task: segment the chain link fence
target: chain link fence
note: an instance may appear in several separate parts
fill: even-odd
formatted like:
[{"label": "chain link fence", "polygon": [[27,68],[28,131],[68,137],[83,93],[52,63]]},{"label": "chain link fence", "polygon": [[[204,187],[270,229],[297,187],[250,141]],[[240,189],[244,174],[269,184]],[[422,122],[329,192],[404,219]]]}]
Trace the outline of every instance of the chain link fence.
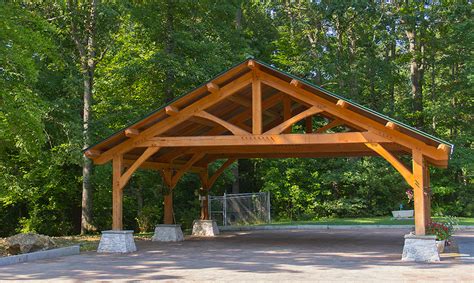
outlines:
[{"label": "chain link fence", "polygon": [[271,217],[270,192],[262,192],[259,193],[224,194],[223,196],[209,196],[209,214],[211,218],[216,221],[218,225],[222,226],[233,225],[243,225],[267,223],[271,223]]}]

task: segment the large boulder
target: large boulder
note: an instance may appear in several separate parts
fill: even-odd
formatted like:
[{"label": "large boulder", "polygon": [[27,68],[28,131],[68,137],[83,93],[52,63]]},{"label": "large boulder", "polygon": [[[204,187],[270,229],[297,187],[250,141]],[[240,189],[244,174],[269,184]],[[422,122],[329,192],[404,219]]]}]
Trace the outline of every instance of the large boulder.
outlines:
[{"label": "large boulder", "polygon": [[13,255],[26,253],[43,250],[47,250],[56,247],[56,244],[50,237],[43,235],[32,233],[22,233],[9,237],[5,241],[6,248],[9,254]]}]

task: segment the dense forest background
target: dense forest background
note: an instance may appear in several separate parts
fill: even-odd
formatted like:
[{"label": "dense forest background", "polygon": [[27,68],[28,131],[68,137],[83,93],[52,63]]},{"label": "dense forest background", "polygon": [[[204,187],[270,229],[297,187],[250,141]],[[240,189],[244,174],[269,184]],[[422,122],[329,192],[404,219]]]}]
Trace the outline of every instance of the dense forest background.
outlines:
[{"label": "dense forest background", "polygon": [[[23,231],[34,231],[51,235],[77,234],[81,232],[109,229],[111,225],[111,165],[93,167],[82,157],[82,149],[134,121],[173,98],[183,94],[250,55],[394,118],[451,142],[456,146],[448,169],[432,169],[433,213],[474,217],[473,91],[474,77],[474,21],[471,1],[222,1],[212,0],[190,1],[68,1],[32,1],[11,3],[2,1],[0,7],[0,237]],[[212,193],[271,191],[273,217],[297,220],[322,217],[387,215],[401,204],[410,208],[405,193],[408,186],[394,169],[381,158],[340,158],[330,159],[239,160],[215,185]],[[124,193],[124,226],[136,230],[149,230],[162,219],[162,180],[157,172],[139,171],[131,180]],[[175,190],[176,221],[188,225],[199,215],[198,178],[188,173]]]}]

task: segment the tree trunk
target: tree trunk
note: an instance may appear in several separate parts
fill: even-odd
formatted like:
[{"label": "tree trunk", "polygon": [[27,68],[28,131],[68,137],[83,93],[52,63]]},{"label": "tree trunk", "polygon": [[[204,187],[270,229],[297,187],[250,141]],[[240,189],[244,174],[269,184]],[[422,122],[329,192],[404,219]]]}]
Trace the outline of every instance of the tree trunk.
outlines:
[{"label": "tree trunk", "polygon": [[[174,28],[174,21],[173,0],[168,0],[166,7],[166,29],[167,31],[165,41],[165,46],[164,48],[167,55],[167,60],[171,61],[173,56],[174,48],[174,40],[173,36]],[[165,71],[165,80],[164,91],[165,95],[164,99],[166,103],[172,101],[174,98],[173,89],[174,81],[175,77],[171,67],[167,67]]]},{"label": "tree trunk", "polygon": [[[90,130],[89,126],[91,118],[91,107],[95,67],[97,63],[95,53],[95,36],[96,10],[97,4],[96,0],[91,0],[89,4],[89,12],[86,17],[86,20],[79,19],[74,17],[77,13],[77,7],[73,7],[73,1],[66,2],[68,6],[71,16],[71,35],[80,56],[81,70],[83,80],[83,149],[90,147]],[[82,196],[81,235],[90,231],[96,230],[92,223],[92,195],[93,191],[91,183],[92,163],[84,154],[83,159],[83,175]],[[82,36],[76,27],[76,21],[85,23],[85,32]]]},{"label": "tree trunk", "polygon": [[411,55],[410,72],[411,83],[412,93],[412,107],[413,113],[415,117],[415,125],[419,128],[423,128],[423,119],[422,115],[423,107],[422,81],[423,75],[423,69],[419,59],[418,58],[417,49],[423,50],[421,47],[417,46],[416,33],[413,27],[413,29],[406,30],[406,34],[409,42],[409,51]]}]

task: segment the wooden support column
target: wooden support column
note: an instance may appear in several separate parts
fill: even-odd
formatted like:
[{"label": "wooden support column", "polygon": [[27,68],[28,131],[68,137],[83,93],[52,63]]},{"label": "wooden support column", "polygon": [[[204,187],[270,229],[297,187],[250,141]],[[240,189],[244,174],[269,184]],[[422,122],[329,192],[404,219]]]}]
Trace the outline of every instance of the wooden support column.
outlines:
[{"label": "wooden support column", "polygon": [[163,181],[166,186],[166,191],[163,197],[164,197],[164,212],[163,223],[166,224],[174,224],[173,205],[173,188],[171,182],[172,184],[172,169],[164,169],[162,172]]},{"label": "wooden support column", "polygon": [[254,73],[253,79],[252,82],[252,130],[253,134],[261,135],[262,131],[262,103],[261,86],[261,82]]},{"label": "wooden support column", "polygon": [[199,193],[201,202],[201,208],[200,219],[203,220],[209,220],[209,208],[208,210],[209,202],[209,189],[210,191],[209,182],[209,178],[207,170],[198,175],[200,176],[201,184],[201,188]]},{"label": "wooden support column", "polygon": [[123,169],[123,155],[117,155],[113,157],[113,177],[112,208],[112,212],[113,216],[112,227],[113,230],[122,230],[123,228],[122,220],[123,202],[123,191],[120,180]]},{"label": "wooden support column", "polygon": [[426,196],[428,193],[427,175],[428,171],[426,161],[425,161],[422,153],[418,150],[413,150],[413,172],[414,184],[413,188],[414,192],[414,202],[415,224],[415,231],[416,235],[425,235],[426,231],[426,227],[430,218],[430,209],[427,207],[430,206],[429,200]]},{"label": "wooden support column", "polygon": [[173,193],[170,189],[167,195],[166,193],[164,196],[164,214],[163,223],[166,224],[174,224],[173,207]]}]

